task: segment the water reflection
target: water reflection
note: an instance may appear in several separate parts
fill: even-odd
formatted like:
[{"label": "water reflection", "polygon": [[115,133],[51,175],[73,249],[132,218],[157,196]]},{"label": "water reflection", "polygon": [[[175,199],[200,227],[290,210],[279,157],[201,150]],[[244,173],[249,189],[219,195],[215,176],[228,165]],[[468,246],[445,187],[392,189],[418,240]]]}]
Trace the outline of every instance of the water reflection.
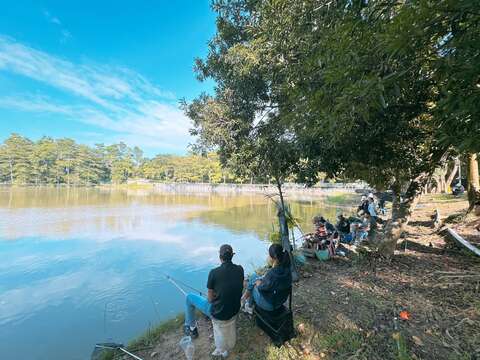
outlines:
[{"label": "water reflection", "polygon": [[[217,254],[219,245],[226,242],[231,243],[237,254],[235,260],[249,270],[264,262],[267,244],[261,241],[276,223],[274,205],[262,196],[201,196],[165,195],[141,191],[119,191],[107,189],[0,188],[0,302],[0,351],[2,358],[54,360],[87,359],[93,343],[110,339],[125,342],[144,331],[151,324],[171,316],[184,308],[182,296],[164,280],[164,274],[174,274],[177,278],[200,288],[204,287],[209,269],[218,263]],[[332,218],[337,210],[333,207],[323,208],[316,202],[307,203],[291,201],[292,210],[302,221],[304,227],[310,226],[310,218],[319,211]]]}]

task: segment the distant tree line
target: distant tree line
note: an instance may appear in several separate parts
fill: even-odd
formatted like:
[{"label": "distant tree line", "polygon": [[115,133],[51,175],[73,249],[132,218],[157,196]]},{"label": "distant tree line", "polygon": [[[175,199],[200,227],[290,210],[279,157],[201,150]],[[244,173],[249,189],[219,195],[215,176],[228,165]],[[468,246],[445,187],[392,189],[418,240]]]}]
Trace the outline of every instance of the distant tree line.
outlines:
[{"label": "distant tree line", "polygon": [[140,178],[164,182],[209,182],[213,183],[228,182],[248,182],[261,180],[251,178],[247,179],[234,175],[222,167],[216,154],[210,153],[203,156],[190,154],[185,156],[169,155],[158,155],[152,159],[145,158],[143,152],[139,147],[130,147],[123,143],[110,145],[98,144],[92,147],[77,143],[69,138],[55,139],[45,136],[36,142],[17,134],[13,134],[0,145],[0,183],[30,185],[54,184],[77,185],[84,185],[108,183],[124,183],[131,179]]}]

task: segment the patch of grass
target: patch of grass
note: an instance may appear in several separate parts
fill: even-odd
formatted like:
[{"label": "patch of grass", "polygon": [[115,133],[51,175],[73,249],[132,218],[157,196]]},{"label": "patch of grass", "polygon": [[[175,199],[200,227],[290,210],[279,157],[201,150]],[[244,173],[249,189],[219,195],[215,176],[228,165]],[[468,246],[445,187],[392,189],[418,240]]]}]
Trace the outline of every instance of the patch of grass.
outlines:
[{"label": "patch of grass", "polygon": [[103,353],[99,360],[114,360],[115,356],[115,351],[111,350],[108,351]]},{"label": "patch of grass", "polygon": [[184,322],[184,315],[179,313],[175,318],[168,320],[161,323],[155,327],[147,329],[147,330],[144,334],[130,342],[128,345],[128,349],[133,349],[151,346],[157,343],[164,334],[177,330],[181,327]]},{"label": "patch of grass", "polygon": [[338,194],[325,196],[327,197],[325,199],[327,203],[330,203],[342,205],[350,205],[354,204],[359,201],[358,200],[359,196],[357,194],[347,193],[342,193]]},{"label": "patch of grass", "polygon": [[265,337],[260,335],[261,330],[255,326],[253,319],[240,315],[237,321],[237,341],[235,351],[236,349],[237,354],[242,356],[242,359],[255,360],[260,359],[264,359],[264,346],[258,346],[265,341]]},{"label": "patch of grass", "polygon": [[262,359],[269,360],[282,360],[297,359],[300,357],[298,357],[300,352],[294,347],[290,346],[282,346],[278,348],[271,345],[266,348],[266,350],[264,356]]},{"label": "patch of grass", "polygon": [[295,319],[296,329],[301,322],[304,329],[303,333],[298,333],[296,338],[292,339],[281,347],[277,347],[273,345],[268,337],[255,325],[253,320],[240,315],[237,325],[237,342],[235,350],[235,359],[248,360],[280,360],[303,359],[310,359],[310,357],[303,356],[303,349],[307,347],[310,348],[309,343],[318,331],[315,327],[306,320],[298,316]]},{"label": "patch of grass", "polygon": [[475,297],[471,302],[472,302],[472,307],[476,313],[480,315],[480,299],[477,298],[479,297]]},{"label": "patch of grass", "polygon": [[448,355],[448,360],[470,360],[474,359],[473,355],[466,353],[460,354],[452,353]]},{"label": "patch of grass", "polygon": [[354,353],[361,347],[364,340],[362,335],[358,330],[342,329],[344,330],[335,331],[328,334],[319,334],[316,338],[315,347],[326,352],[335,353],[336,356],[343,356]]},{"label": "patch of grass", "polygon": [[396,355],[397,360],[410,360],[411,358],[409,354],[405,338],[402,334],[398,332],[399,333],[394,333],[393,337],[396,343]]}]

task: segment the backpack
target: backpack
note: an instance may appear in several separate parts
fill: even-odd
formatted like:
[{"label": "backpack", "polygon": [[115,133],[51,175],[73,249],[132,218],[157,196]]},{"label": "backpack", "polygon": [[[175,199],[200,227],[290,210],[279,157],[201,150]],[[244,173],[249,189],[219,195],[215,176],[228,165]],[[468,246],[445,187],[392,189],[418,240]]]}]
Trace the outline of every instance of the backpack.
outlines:
[{"label": "backpack", "polygon": [[291,310],[292,297],[292,293],[290,288],[289,305],[288,309],[284,304],[279,308],[272,311],[267,311],[257,306],[254,309],[254,314],[256,325],[264,331],[270,338],[275,346],[280,347],[287,341],[295,337],[296,335],[293,322],[293,314]]}]

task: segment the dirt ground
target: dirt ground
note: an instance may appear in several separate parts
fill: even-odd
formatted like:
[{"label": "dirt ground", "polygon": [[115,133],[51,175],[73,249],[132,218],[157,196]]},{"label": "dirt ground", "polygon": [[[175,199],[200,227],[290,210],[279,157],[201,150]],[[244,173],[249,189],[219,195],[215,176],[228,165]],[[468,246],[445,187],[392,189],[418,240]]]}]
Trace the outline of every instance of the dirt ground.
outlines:
[{"label": "dirt ground", "polygon": [[[433,228],[430,216],[436,207],[443,217],[466,209],[466,201],[459,199],[425,197],[419,205],[403,239],[398,245],[395,257],[388,262],[360,250],[360,255],[343,258],[339,257],[325,262],[312,261],[301,270],[301,281],[294,285],[294,313],[298,337],[277,349],[244,313],[239,316],[237,346],[229,358],[246,360],[265,359],[270,360],[285,359],[396,359],[401,360],[412,359],[467,360],[480,359],[480,259],[453,247]],[[185,358],[178,344],[181,337],[181,319],[176,327],[160,335],[152,346],[141,354],[148,360]],[[203,319],[199,326],[200,336],[195,342],[195,360],[212,359],[210,355],[214,349],[211,324]],[[473,226],[470,234],[474,240],[478,237]]]}]

